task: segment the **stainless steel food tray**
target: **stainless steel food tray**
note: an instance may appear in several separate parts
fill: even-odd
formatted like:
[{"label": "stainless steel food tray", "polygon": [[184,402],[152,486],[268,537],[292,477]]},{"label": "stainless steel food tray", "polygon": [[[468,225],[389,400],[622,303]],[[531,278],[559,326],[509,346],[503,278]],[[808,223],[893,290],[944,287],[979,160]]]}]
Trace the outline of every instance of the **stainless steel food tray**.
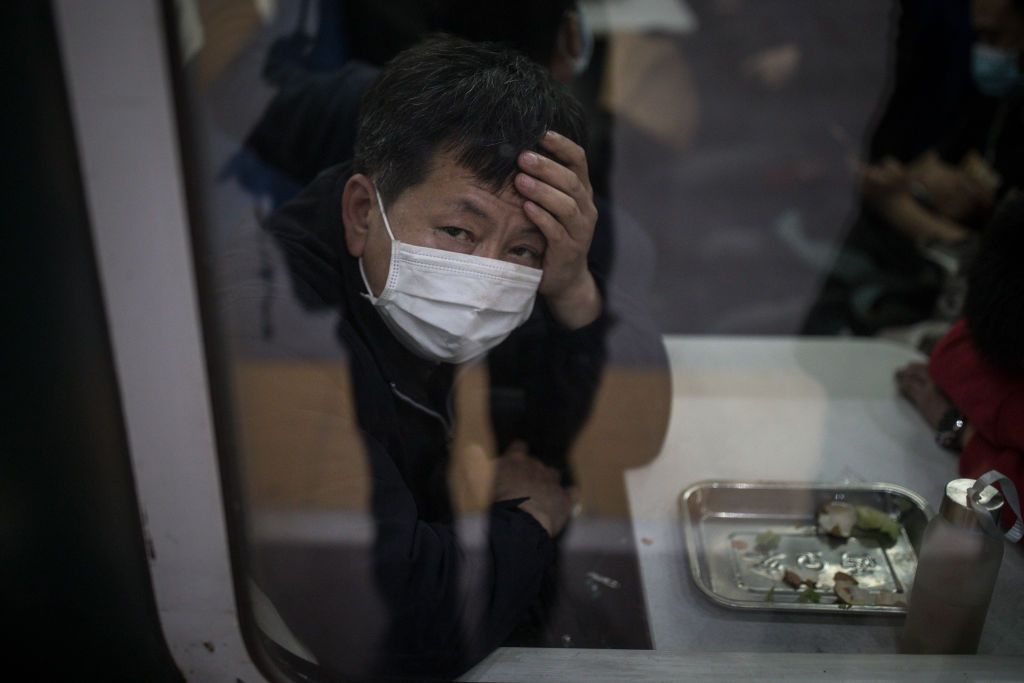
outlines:
[{"label": "stainless steel food tray", "polygon": [[[862,588],[891,595],[881,597],[906,598],[912,584],[921,537],[932,512],[923,497],[903,487],[884,483],[849,484],[766,482],[703,481],[686,488],[679,500],[693,582],[712,600],[726,607],[766,611],[821,612],[832,614],[905,614],[907,608],[897,605],[856,605],[842,608],[833,591],[832,576],[839,570],[855,576]],[[878,508],[897,520],[902,527],[898,541],[885,548],[876,538],[865,536],[839,540],[817,532],[817,512],[831,500]],[[781,581],[785,569],[799,567],[804,576],[818,571],[819,602],[801,602],[800,592]],[[779,536],[777,545],[767,553],[757,548],[756,536],[769,531]]]}]

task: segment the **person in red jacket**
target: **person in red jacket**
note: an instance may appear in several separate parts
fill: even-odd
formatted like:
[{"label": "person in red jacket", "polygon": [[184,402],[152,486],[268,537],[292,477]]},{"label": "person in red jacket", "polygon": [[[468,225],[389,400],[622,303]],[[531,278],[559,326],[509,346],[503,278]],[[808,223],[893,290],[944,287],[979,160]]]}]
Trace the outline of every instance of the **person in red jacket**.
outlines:
[{"label": "person in red jacket", "polygon": [[993,468],[1011,478],[1019,490],[1024,490],[1024,195],[1008,200],[992,220],[971,273],[963,317],[936,345],[927,363],[913,363],[897,371],[895,376],[900,391],[936,431],[936,439],[942,445],[960,453],[959,469],[962,476],[975,478]]}]

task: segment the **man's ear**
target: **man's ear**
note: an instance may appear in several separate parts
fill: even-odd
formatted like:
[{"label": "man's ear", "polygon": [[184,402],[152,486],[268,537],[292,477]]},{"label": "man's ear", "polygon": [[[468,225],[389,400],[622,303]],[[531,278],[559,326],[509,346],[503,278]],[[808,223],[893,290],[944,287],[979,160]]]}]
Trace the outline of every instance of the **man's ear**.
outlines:
[{"label": "man's ear", "polygon": [[341,203],[341,210],[345,241],[349,254],[353,257],[358,258],[362,256],[367,242],[370,226],[370,216],[376,203],[373,183],[368,177],[362,174],[354,174],[348,180],[344,188]]},{"label": "man's ear", "polygon": [[559,29],[563,34],[568,55],[573,60],[579,59],[583,52],[583,28],[579,12],[579,10],[572,10],[565,13]]},{"label": "man's ear", "polygon": [[583,50],[579,16],[576,11],[571,10],[564,13],[560,22],[556,38],[555,48],[552,53],[549,69],[555,79],[563,83],[568,83],[573,78],[573,66],[576,58],[581,54]]}]

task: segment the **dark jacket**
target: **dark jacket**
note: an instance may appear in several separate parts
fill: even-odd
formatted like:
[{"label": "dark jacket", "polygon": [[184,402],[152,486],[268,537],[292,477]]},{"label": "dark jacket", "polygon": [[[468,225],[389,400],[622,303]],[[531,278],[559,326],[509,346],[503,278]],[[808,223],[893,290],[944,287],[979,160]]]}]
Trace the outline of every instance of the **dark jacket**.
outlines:
[{"label": "dark jacket", "polygon": [[[541,526],[514,501],[497,502],[489,509],[486,548],[479,554],[465,553],[455,534],[455,521],[447,488],[448,448],[453,418],[451,396],[454,366],[422,360],[400,345],[367,299],[357,263],[345,249],[340,211],[342,190],[349,173],[341,166],[324,171],[306,190],[271,216],[268,226],[286,261],[294,294],[306,310],[337,311],[337,338],[348,359],[356,415],[373,483],[371,505],[376,531],[372,552],[374,586],[387,610],[389,625],[377,653],[374,675],[456,677],[503,642],[536,600],[545,571],[553,560],[555,546]],[[565,453],[587,414],[603,366],[605,317],[580,331],[561,331],[539,299],[531,320],[490,355],[498,399],[491,405],[500,439],[522,438],[547,461],[564,463]],[[346,651],[342,643],[313,653],[325,667],[346,674]],[[357,619],[357,614],[337,614],[338,620]]]}]

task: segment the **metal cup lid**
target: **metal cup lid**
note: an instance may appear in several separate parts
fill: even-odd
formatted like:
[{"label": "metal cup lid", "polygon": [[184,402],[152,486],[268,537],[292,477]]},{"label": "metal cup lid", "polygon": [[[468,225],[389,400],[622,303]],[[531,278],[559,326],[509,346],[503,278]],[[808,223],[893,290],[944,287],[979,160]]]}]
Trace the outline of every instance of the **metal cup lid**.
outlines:
[{"label": "metal cup lid", "polygon": [[[969,492],[977,480],[966,478],[959,478],[951,481],[947,484],[939,514],[952,524],[956,526],[968,528],[980,527],[978,515],[972,508],[968,499]],[[993,486],[987,486],[975,495],[975,502],[996,520],[1004,503],[1004,499],[1001,493]]]}]

